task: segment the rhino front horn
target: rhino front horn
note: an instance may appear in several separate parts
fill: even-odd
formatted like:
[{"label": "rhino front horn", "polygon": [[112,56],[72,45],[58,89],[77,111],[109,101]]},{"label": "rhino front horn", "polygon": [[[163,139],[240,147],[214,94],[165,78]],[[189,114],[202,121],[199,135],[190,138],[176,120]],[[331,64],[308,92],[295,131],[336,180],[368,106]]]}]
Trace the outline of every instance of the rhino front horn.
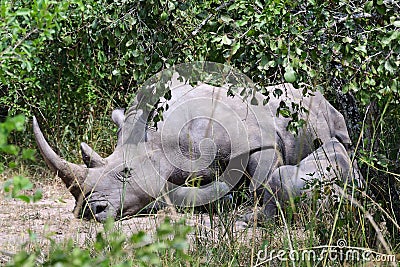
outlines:
[{"label": "rhino front horn", "polygon": [[100,167],[105,165],[105,160],[98,154],[88,145],[86,143],[82,142],[81,145],[81,151],[83,160],[87,167],[91,168]]},{"label": "rhino front horn", "polygon": [[86,177],[87,172],[87,168],[83,166],[68,162],[60,157],[54,152],[45,139],[42,133],[35,117],[33,117],[33,128],[36,141],[40,151],[49,168],[53,170],[60,177],[67,187],[73,196],[78,199],[81,192],[80,185],[82,185]]}]

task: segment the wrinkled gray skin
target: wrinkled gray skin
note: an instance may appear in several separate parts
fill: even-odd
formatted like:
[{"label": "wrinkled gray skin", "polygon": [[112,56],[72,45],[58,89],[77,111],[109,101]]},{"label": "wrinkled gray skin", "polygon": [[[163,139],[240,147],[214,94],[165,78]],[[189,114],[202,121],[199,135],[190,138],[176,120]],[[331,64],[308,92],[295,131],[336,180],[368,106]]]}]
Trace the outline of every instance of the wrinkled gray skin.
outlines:
[{"label": "wrinkled gray skin", "polygon": [[[306,180],[317,179],[339,179],[360,183],[358,175],[354,175],[351,161],[345,148],[351,143],[343,116],[329,104],[318,91],[304,98],[299,90],[295,89],[290,83],[268,88],[271,97],[267,105],[263,105],[264,96],[256,92],[255,97],[258,101],[259,105],[250,105],[250,100],[243,99],[239,96],[228,97],[224,88],[217,88],[204,84],[195,88],[185,85],[172,90],[172,98],[168,101],[169,109],[163,113],[164,120],[157,124],[157,129],[146,127],[147,113],[137,109],[136,103],[125,113],[120,109],[112,112],[112,118],[119,128],[117,145],[114,152],[107,158],[102,158],[85,143],[80,144],[85,165],[79,165],[67,162],[59,157],[46,142],[34,117],[33,124],[35,136],[40,150],[49,167],[62,179],[76,200],[75,215],[103,221],[109,216],[121,218],[138,213],[158,196],[167,194],[174,204],[191,205],[214,200],[213,196],[226,194],[238,180],[233,179],[233,172],[226,172],[225,177],[213,183],[215,176],[214,162],[219,161],[226,165],[232,163],[232,169],[236,169],[244,177],[251,177],[250,189],[264,194],[264,213],[269,218],[275,213],[277,201],[286,201],[289,197],[301,194]],[[308,123],[296,136],[285,130],[290,119],[276,116],[276,110],[283,99],[290,106],[291,101],[301,104],[309,112],[298,115]],[[203,186],[199,188],[183,186],[188,177],[201,177]],[[198,166],[186,166],[182,160],[186,158],[198,159]],[[186,109],[178,110],[179,104],[195,98],[198,104],[189,104]],[[284,92],[280,98],[274,97],[272,93],[278,87]],[[206,138],[213,141],[214,146],[202,141]],[[173,128],[181,129],[178,135],[173,132]],[[182,119],[188,123],[182,129]],[[201,167],[210,160],[208,168]],[[206,118],[215,118],[218,123]],[[216,154],[215,158],[209,155]]]},{"label": "wrinkled gray skin", "polygon": [[[276,206],[277,202],[283,202],[288,200],[303,193],[309,193],[312,189],[312,180],[316,179],[322,182],[326,185],[330,184],[333,189],[337,186],[336,179],[341,178],[343,183],[348,183],[349,186],[363,187],[363,181],[356,164],[352,164],[346,150],[343,145],[339,142],[337,138],[333,137],[305,158],[297,165],[285,165],[278,168],[272,173],[269,184],[269,190],[266,190],[264,196],[264,215],[268,218],[274,215],[276,211]],[[323,185],[321,188],[325,188]]]}]

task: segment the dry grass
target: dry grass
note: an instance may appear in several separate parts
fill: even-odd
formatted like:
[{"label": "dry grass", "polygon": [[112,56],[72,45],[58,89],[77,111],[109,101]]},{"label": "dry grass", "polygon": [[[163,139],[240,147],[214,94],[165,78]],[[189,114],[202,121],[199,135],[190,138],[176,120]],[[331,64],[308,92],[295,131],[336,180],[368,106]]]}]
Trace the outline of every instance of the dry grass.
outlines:
[{"label": "dry grass", "polygon": [[[128,236],[142,230],[151,235],[167,216],[174,222],[185,217],[185,222],[193,227],[193,232],[188,236],[191,247],[191,256],[195,258],[196,265],[204,265],[213,266],[222,261],[226,267],[239,264],[244,266],[262,264],[257,258],[257,254],[260,250],[265,248],[269,251],[283,249],[288,250],[293,248],[299,251],[303,249],[323,245],[315,234],[315,229],[308,227],[310,218],[306,218],[311,213],[304,212],[307,216],[300,216],[288,225],[281,221],[277,224],[271,223],[261,227],[247,224],[236,220],[238,216],[237,211],[232,211],[215,217],[211,220],[209,214],[178,213],[173,209],[169,208],[160,211],[156,214],[135,217],[117,222],[114,227]],[[84,248],[92,245],[98,232],[104,231],[103,225],[96,222],[77,219],[73,215],[74,200],[62,183],[50,174],[46,173],[40,175],[36,174],[32,179],[36,187],[43,190],[43,199],[36,203],[30,204],[4,197],[4,194],[0,194],[0,266],[9,262],[13,255],[22,249],[28,250],[41,249],[44,259],[53,241],[61,245],[70,238],[78,246]],[[11,173],[0,175],[0,183],[11,177]],[[271,261],[269,265],[281,265],[285,262]],[[343,262],[337,266],[349,266]],[[327,230],[331,226],[327,225]]]}]

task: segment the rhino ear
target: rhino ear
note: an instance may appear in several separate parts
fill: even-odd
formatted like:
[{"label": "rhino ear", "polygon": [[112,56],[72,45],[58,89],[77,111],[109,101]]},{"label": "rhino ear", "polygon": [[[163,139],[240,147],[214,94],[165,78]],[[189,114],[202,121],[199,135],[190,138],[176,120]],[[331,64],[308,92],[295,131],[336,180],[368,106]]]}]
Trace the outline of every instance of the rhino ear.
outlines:
[{"label": "rhino ear", "polygon": [[112,116],[111,116],[114,123],[120,128],[122,128],[123,123],[125,118],[124,113],[124,109],[116,109],[112,112]]},{"label": "rhino ear", "polygon": [[90,168],[99,167],[104,166],[106,162],[105,161],[102,157],[95,152],[90,146],[83,142],[81,144],[81,151],[83,160],[86,166]]}]

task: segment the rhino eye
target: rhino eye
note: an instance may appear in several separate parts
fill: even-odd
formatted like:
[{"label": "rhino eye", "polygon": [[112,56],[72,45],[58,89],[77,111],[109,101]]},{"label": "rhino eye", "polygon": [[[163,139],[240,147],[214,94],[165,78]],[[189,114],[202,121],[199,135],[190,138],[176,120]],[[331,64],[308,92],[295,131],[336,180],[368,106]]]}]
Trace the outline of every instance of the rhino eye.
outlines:
[{"label": "rhino eye", "polygon": [[132,169],[127,167],[126,167],[119,173],[118,173],[117,177],[120,181],[125,182],[131,177],[132,173]]}]

